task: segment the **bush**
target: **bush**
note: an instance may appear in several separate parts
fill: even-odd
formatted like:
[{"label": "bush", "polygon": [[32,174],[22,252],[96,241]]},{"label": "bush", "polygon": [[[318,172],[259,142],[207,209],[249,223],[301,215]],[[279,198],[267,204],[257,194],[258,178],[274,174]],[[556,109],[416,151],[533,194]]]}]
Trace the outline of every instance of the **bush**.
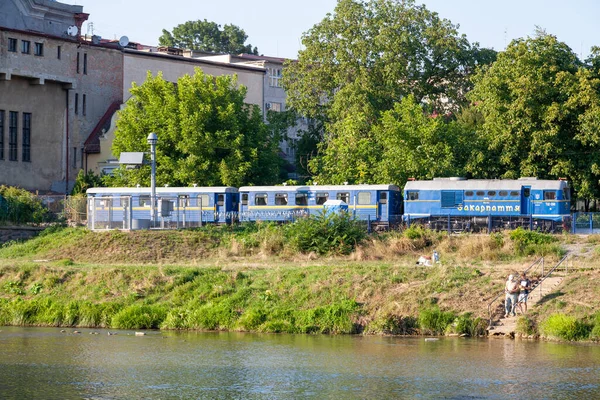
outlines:
[{"label": "bush", "polygon": [[479,336],[484,336],[486,331],[487,321],[482,319],[478,317],[474,318],[471,313],[466,313],[456,318],[452,324],[448,326],[446,332],[451,332],[463,335],[467,335],[472,337]]},{"label": "bush", "polygon": [[54,218],[47,208],[38,197],[25,190],[13,187],[4,186],[0,186],[0,221],[5,221],[18,224],[23,223],[38,223],[51,222]]},{"label": "bush", "polygon": [[429,332],[432,334],[443,334],[451,323],[455,320],[455,314],[451,312],[446,312],[442,311],[436,306],[430,308],[421,310],[418,319],[419,327],[424,331]]},{"label": "bush", "polygon": [[523,255],[544,254],[560,252],[560,248],[556,246],[549,246],[558,240],[557,238],[552,235],[534,231],[526,230],[520,227],[510,232],[510,239],[512,240],[519,255]]},{"label": "bush", "polygon": [[571,341],[583,340],[588,338],[592,329],[590,325],[583,322],[574,317],[563,314],[553,314],[540,324],[540,332],[547,337]]},{"label": "bush", "polygon": [[150,305],[132,305],[125,308],[112,317],[111,327],[119,329],[157,329],[166,316],[166,311],[163,307]]},{"label": "bush", "polygon": [[355,219],[348,213],[343,212],[338,214],[334,213],[320,212],[320,213],[299,219],[291,224],[287,225],[285,232],[290,245],[297,250],[304,253],[314,252],[320,254],[350,254],[366,237],[367,233],[363,224]]}]

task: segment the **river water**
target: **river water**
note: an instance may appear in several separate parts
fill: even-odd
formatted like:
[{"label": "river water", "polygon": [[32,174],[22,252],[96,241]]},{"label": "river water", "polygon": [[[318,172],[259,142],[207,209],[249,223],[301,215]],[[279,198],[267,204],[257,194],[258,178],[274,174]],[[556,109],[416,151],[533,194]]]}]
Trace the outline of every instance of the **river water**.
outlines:
[{"label": "river water", "polygon": [[211,399],[388,399],[392,398],[499,399],[600,399],[600,346],[564,344],[522,340],[443,338],[433,341],[417,338],[347,336],[327,336],[226,333],[170,332],[147,331],[145,336],[135,336],[133,331],[114,331],[83,329],[76,335],[72,329],[0,327],[0,399]]}]

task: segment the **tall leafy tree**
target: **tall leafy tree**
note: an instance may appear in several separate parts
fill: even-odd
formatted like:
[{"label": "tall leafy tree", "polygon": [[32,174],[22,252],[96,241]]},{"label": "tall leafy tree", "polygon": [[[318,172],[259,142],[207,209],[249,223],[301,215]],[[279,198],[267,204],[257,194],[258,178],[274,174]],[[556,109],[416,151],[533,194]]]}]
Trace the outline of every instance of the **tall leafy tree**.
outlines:
[{"label": "tall leafy tree", "polygon": [[487,63],[494,59],[495,52],[484,51],[470,44],[464,35],[459,35],[456,26],[411,0],[340,0],[333,12],[303,35],[304,50],[300,51],[298,61],[287,63],[283,79],[288,95],[288,104],[303,115],[323,121],[327,133],[320,147],[320,155],[312,160],[311,170],[319,174],[319,180],[330,182],[357,181],[374,182],[374,165],[381,156],[381,147],[374,145],[372,127],[385,111],[393,109],[395,103],[412,93],[418,103],[427,103],[431,109],[441,113],[457,110],[465,100],[464,95],[471,85],[468,76],[480,62]]},{"label": "tall leafy tree", "polygon": [[484,68],[474,77],[475,87],[469,95],[476,110],[483,115],[483,123],[477,132],[477,141],[484,144],[485,151],[472,159],[469,168],[474,175],[513,178],[524,176],[535,176],[541,178],[568,177],[580,197],[589,198],[599,196],[600,160],[600,120],[599,83],[593,69],[586,68],[571,49],[554,36],[539,30],[533,38],[514,40],[489,68]]},{"label": "tall leafy tree", "polygon": [[[278,153],[279,134],[266,125],[258,107],[244,104],[246,88],[237,84],[237,78],[230,76],[208,76],[197,67],[193,76],[186,75],[180,78],[176,85],[163,79],[161,74],[154,77],[149,73],[143,85],[133,85],[131,91],[133,95],[119,114],[112,153],[119,154],[124,151],[147,151],[146,137],[151,132],[156,132],[159,140],[157,147],[157,185],[184,186],[195,184],[202,186],[218,186],[222,185],[239,186],[250,184],[271,184],[278,181],[280,159]],[[150,180],[148,167],[137,170],[120,169],[110,183],[114,185],[148,185]]]},{"label": "tall leafy tree", "polygon": [[244,30],[235,25],[229,24],[224,25],[222,29],[220,25],[214,22],[205,20],[188,21],[173,28],[172,33],[164,28],[159,39],[159,45],[173,47],[220,53],[237,54],[241,53],[258,54],[258,49],[250,44],[244,44],[248,37]]}]

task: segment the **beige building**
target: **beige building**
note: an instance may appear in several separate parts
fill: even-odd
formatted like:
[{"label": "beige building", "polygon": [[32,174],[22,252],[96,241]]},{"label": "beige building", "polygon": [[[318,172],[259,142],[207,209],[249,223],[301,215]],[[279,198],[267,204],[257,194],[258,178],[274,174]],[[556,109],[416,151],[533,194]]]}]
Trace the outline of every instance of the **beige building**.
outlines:
[{"label": "beige building", "polygon": [[31,190],[66,192],[70,189],[79,170],[85,167],[84,144],[90,134],[113,102],[121,103],[123,94],[123,59],[121,49],[114,45],[96,45],[82,40],[79,33],[82,24],[88,17],[83,11],[81,6],[73,6],[46,0],[2,0],[0,11],[0,184],[16,186]]}]

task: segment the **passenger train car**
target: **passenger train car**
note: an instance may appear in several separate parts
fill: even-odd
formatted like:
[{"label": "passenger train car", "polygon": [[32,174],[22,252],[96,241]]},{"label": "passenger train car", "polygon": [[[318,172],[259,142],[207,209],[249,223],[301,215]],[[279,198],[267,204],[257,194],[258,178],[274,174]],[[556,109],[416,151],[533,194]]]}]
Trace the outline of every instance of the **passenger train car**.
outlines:
[{"label": "passenger train car", "polygon": [[404,189],[404,221],[409,225],[413,223],[425,223],[431,228],[457,231],[466,230],[475,231],[485,229],[490,230],[526,226],[548,230],[556,230],[557,227],[567,229],[570,223],[570,190],[567,182],[563,180],[539,180],[535,178],[521,178],[517,180],[467,180],[463,178],[436,178],[432,180],[415,180],[407,182]]},{"label": "passenger train car", "polygon": [[256,221],[260,220],[279,221],[289,221],[301,215],[309,215],[324,210],[325,204],[328,200],[340,200],[348,205],[348,211],[359,220],[370,221],[375,228],[385,228],[401,222],[402,208],[402,196],[399,188],[394,185],[314,185],[310,186],[248,186],[239,188],[240,198],[240,221]]},{"label": "passenger train car", "polygon": [[[195,227],[205,223],[231,223],[236,221],[239,202],[238,189],[233,187],[156,187],[156,194],[155,227],[178,228]],[[129,188],[91,188],[87,190],[88,204],[88,228],[93,229],[134,229],[149,228],[151,219],[151,189],[147,187]]]}]

